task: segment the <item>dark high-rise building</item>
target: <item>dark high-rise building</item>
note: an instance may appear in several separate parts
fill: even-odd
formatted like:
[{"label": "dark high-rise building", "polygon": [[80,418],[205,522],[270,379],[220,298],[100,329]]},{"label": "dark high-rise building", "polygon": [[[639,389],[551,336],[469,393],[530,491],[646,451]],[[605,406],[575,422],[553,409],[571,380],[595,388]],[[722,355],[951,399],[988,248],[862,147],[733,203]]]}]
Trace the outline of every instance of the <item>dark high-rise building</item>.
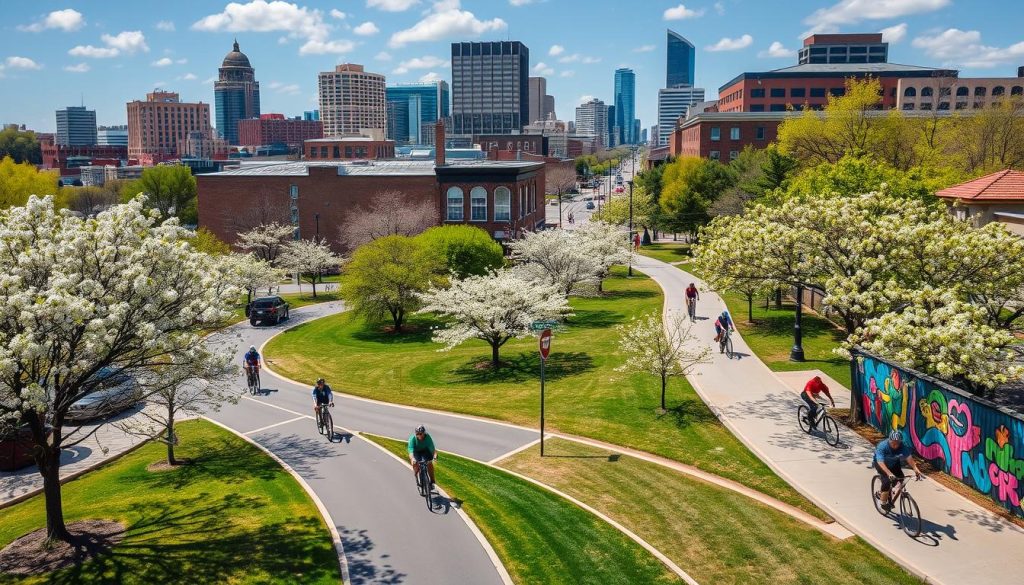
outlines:
[{"label": "dark high-rise building", "polygon": [[674,31],[667,30],[667,66],[666,87],[670,88],[694,85],[695,55],[696,51],[692,43]]},{"label": "dark high-rise building", "polygon": [[615,121],[614,125],[618,127],[618,144],[636,144],[638,140],[635,119],[635,74],[632,69],[620,68],[615,71],[614,82],[614,97]]},{"label": "dark high-rise building", "polygon": [[56,111],[56,128],[55,143],[60,146],[91,146],[97,144],[97,135],[96,114],[94,110],[88,110],[83,106],[73,106]]},{"label": "dark high-rise building", "polygon": [[411,84],[402,84],[386,87],[388,138],[399,144],[427,144],[432,141],[435,123],[449,115],[449,87],[446,81],[440,80],[435,82]]},{"label": "dark high-rise building", "polygon": [[245,54],[239,51],[239,45],[236,40],[233,45],[233,50],[226,55],[219,70],[219,79],[214,83],[216,115],[216,129],[232,145],[239,145],[238,121],[243,119],[258,118],[260,114],[260,105],[259,84],[254,77],[254,70]]},{"label": "dark high-rise building", "polygon": [[457,134],[506,134],[519,131],[529,123],[529,49],[519,41],[497,42],[461,42],[452,44],[452,133]]}]

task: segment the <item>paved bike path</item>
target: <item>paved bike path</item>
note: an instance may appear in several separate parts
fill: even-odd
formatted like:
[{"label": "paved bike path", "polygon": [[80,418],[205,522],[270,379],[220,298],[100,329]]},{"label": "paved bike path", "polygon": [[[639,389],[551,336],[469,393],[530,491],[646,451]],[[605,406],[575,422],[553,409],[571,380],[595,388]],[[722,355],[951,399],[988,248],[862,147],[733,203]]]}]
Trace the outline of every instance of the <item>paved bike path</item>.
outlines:
[{"label": "paved bike path", "polygon": [[957,585],[964,583],[1002,585],[1009,582],[1019,582],[1024,572],[1024,529],[1005,521],[933,481],[912,482],[909,489],[921,507],[925,533],[915,540],[902,533],[893,520],[878,515],[870,498],[872,445],[845,427],[840,427],[841,442],[838,448],[829,447],[821,436],[808,436],[798,429],[795,412],[802,401],[755,356],[738,333],[732,338],[739,359],[729,359],[713,345],[715,316],[725,309],[725,303],[699,279],[671,265],[646,257],[638,257],[634,266],[657,281],[665,293],[665,310],[685,313],[684,288],[693,281],[702,289],[692,333],[697,336],[696,345],[713,346],[712,362],[698,366],[688,378],[719,418],[753,451],[788,482],[842,524],[930,582]]},{"label": "paved bike path", "polygon": [[[396,584],[503,583],[487,551],[449,502],[438,496],[441,509],[430,513],[417,493],[410,470],[362,438],[339,432],[340,440],[330,444],[315,428],[309,387],[285,381],[264,371],[261,381],[263,395],[247,397],[208,416],[255,440],[289,464],[310,485],[332,516],[342,540],[352,583]],[[333,413],[336,425],[351,431],[364,431],[391,437],[407,437],[416,424],[425,424],[441,449],[486,461],[535,440],[537,433],[471,419],[418,411],[336,395]],[[300,322],[322,317],[342,310],[342,303],[326,303],[293,310],[291,322],[263,329],[242,323],[212,337],[210,342],[237,344],[237,364],[250,344],[260,347],[268,338]],[[335,389],[342,390],[345,382],[329,380]]]}]

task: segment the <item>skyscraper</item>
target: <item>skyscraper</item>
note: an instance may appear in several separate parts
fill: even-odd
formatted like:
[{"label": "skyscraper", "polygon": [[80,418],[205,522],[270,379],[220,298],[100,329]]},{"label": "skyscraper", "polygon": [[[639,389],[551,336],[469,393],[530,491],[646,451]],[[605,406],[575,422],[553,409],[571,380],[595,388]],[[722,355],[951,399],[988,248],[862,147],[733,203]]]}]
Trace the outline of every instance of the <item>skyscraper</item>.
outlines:
[{"label": "skyscraper", "polygon": [[667,30],[667,52],[666,87],[669,88],[694,85],[695,47],[691,42],[672,30]]},{"label": "skyscraper", "polygon": [[[388,138],[399,144],[427,144],[432,142],[434,131],[433,125],[443,118],[449,116],[449,86],[445,80],[426,83],[402,84],[385,88],[388,111]],[[393,112],[396,119],[391,118]]]},{"label": "skyscraper", "polygon": [[206,140],[212,140],[209,105],[204,103],[182,103],[177,93],[158,90],[146,94],[146,101],[137,100],[127,103],[128,149],[128,157],[145,160],[147,165],[186,155],[186,142],[193,133]]},{"label": "skyscraper", "polygon": [[607,146],[609,141],[608,132],[608,115],[609,107],[601,100],[594,98],[576,107],[575,124],[575,134],[582,136],[592,136],[598,138],[601,145]]},{"label": "skyscraper", "polygon": [[547,94],[546,87],[546,78],[542,77],[529,77],[529,108],[528,123],[533,124],[534,122],[547,120],[550,114],[554,114],[554,97]]},{"label": "skyscraper", "polygon": [[619,144],[635,144],[639,141],[636,135],[635,110],[635,74],[632,69],[620,68],[615,71],[614,82],[615,124],[619,133],[618,140]]},{"label": "skyscraper", "polygon": [[56,111],[56,130],[55,143],[60,146],[91,146],[97,144],[97,137],[96,114],[94,110],[88,110],[83,106],[72,106]]},{"label": "skyscraper", "polygon": [[214,82],[216,117],[216,129],[232,145],[238,145],[238,120],[260,117],[259,83],[254,79],[254,70],[245,54],[239,51],[237,39],[233,44],[233,49],[225,57],[219,70],[218,80]]},{"label": "skyscraper", "polygon": [[319,90],[320,116],[323,123],[325,138],[347,134],[358,134],[362,129],[377,130],[383,135],[386,129],[386,110],[385,77],[381,74],[365,72],[363,65],[353,64],[343,64],[335,67],[335,71],[319,73]]},{"label": "skyscraper", "polygon": [[686,115],[688,107],[704,100],[705,89],[684,86],[658,90],[658,136],[652,137],[657,140],[657,146],[663,146],[668,144],[668,139],[675,127],[677,120],[682,116]]},{"label": "skyscraper", "polygon": [[497,42],[464,42],[452,44],[452,133],[457,134],[505,134],[519,131],[529,123],[529,49],[519,41]]}]

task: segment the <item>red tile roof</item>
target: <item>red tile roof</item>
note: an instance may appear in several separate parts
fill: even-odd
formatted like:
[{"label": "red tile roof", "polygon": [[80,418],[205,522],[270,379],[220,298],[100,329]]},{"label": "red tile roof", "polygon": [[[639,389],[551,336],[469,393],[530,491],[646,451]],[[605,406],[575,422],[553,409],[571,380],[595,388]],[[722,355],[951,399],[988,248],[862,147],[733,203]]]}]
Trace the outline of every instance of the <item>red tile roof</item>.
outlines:
[{"label": "red tile roof", "polygon": [[936,195],[940,197],[971,201],[1024,201],[1024,172],[1007,169],[938,191]]}]

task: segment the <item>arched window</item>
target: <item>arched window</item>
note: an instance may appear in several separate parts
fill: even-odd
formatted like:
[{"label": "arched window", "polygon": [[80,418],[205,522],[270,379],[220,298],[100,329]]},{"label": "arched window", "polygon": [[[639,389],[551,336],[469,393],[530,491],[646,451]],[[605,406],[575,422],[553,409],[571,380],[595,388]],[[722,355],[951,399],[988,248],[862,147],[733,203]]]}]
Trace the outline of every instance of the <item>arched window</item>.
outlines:
[{"label": "arched window", "polygon": [[992,96],[1000,96],[1004,95],[1006,89],[1002,86],[995,86],[992,90]]},{"label": "arched window", "polygon": [[984,87],[978,86],[980,87],[975,87],[974,94],[976,96],[982,97],[986,96],[986,88]]},{"label": "arched window", "polygon": [[924,97],[929,97],[933,96],[933,89],[930,87],[924,87],[921,91],[921,96]]},{"label": "arched window", "polygon": [[501,186],[494,189],[494,221],[509,221],[511,218],[511,192],[507,187]]},{"label": "arched window", "polygon": [[471,194],[471,221],[487,221],[487,190],[480,186],[472,187]]},{"label": "arched window", "polygon": [[961,86],[957,88],[956,93],[957,96],[968,96],[969,94],[969,88],[965,86]]},{"label": "arched window", "polygon": [[916,97],[917,93],[915,88],[913,87],[907,87],[904,92],[904,97]]},{"label": "arched window", "polygon": [[1017,96],[1024,95],[1024,87],[1020,86],[1013,86],[1011,89],[1011,95],[1013,96]]},{"label": "arched window", "polygon": [[446,221],[462,221],[464,218],[464,195],[462,190],[458,187],[452,186],[447,191],[447,206]]}]

